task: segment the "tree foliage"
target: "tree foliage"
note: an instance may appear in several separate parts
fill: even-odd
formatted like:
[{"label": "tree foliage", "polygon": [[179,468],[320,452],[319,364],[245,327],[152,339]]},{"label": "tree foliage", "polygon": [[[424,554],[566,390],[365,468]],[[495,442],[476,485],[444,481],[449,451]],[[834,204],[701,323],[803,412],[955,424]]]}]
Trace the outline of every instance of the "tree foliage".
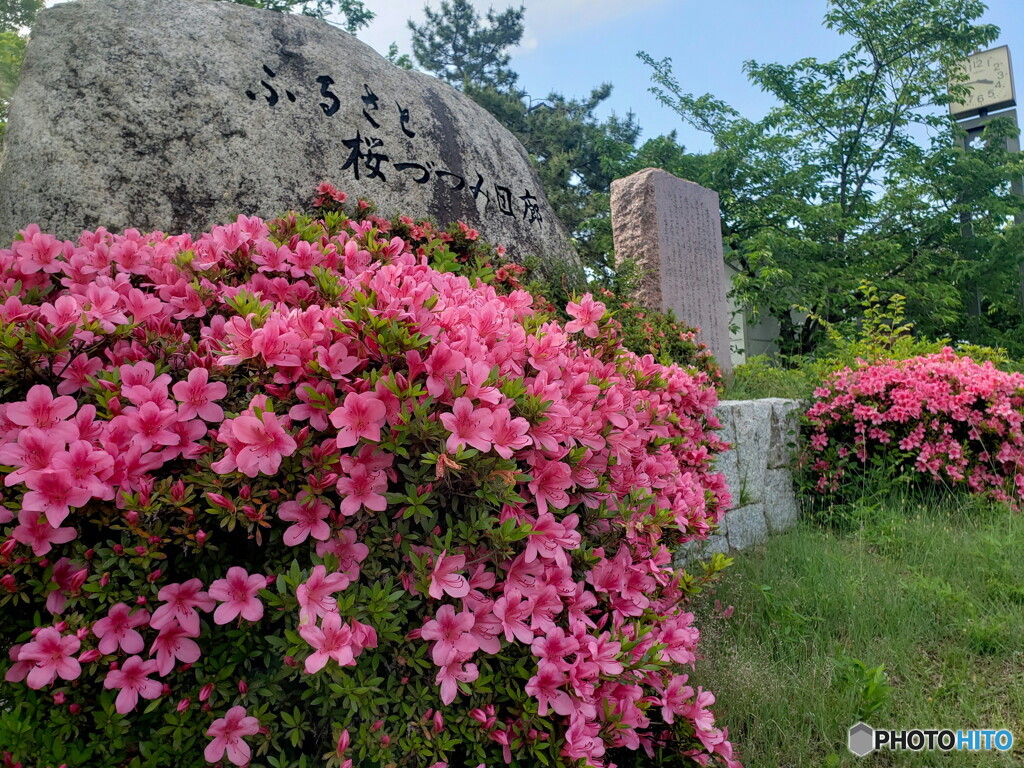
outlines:
[{"label": "tree foliage", "polygon": [[410,20],[407,24],[412,32],[413,55],[421,68],[464,91],[471,85],[482,87],[507,88],[515,83],[516,75],[509,67],[510,58],[509,49],[519,44],[523,34],[524,7],[510,7],[499,13],[490,8],[482,19],[468,0],[442,0],[438,11],[428,6],[424,7],[425,21],[419,25]]},{"label": "tree foliage", "polygon": [[[720,192],[726,247],[739,273],[733,286],[743,304],[759,307],[780,322],[782,350],[791,353],[809,353],[823,336],[817,317],[831,323],[846,323],[857,316],[858,284],[867,278],[885,293],[908,295],[908,315],[923,332],[990,343],[1006,343],[1021,323],[1018,270],[1021,237],[1011,218],[1024,210],[1009,184],[1023,172],[1018,157],[1007,152],[1004,139],[1011,128],[997,121],[987,131],[988,140],[969,152],[956,146],[958,129],[944,107],[967,89],[948,86],[959,61],[997,38],[998,28],[975,23],[985,9],[979,0],[831,0],[824,24],[851,39],[852,48],[831,62],[806,57],[790,65],[745,63],[748,79],[780,102],[762,120],[749,120],[710,93],[699,97],[682,91],[672,72],[671,61],[638,54],[653,69],[654,94],[685,121],[712,136],[716,149],[699,164],[696,180]],[[812,317],[799,323],[793,307],[808,309]],[[977,293],[979,312],[968,314],[968,299]]]},{"label": "tree foliage", "polygon": [[366,7],[362,0],[229,0],[233,2],[251,7],[285,13],[296,13],[321,19],[337,14],[345,19],[343,26],[346,31],[353,34],[366,27],[376,15]]}]

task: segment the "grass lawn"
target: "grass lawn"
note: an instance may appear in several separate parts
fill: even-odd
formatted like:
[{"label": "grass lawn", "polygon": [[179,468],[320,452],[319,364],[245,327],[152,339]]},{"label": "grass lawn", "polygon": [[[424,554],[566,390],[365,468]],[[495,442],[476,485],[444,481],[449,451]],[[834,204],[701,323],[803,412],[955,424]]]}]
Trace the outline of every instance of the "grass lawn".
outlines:
[{"label": "grass lawn", "polygon": [[[982,500],[936,494],[892,493],[856,509],[858,522],[833,531],[807,522],[756,549],[739,552],[714,592],[703,595],[698,610],[705,658],[698,661],[692,680],[717,694],[715,710],[747,768],[839,766],[1024,766],[1024,517]],[[1010,729],[1016,740],[1011,753],[881,752],[857,759],[846,750],[846,729],[860,719],[877,728]],[[736,612],[724,619],[715,608],[715,599]]]}]

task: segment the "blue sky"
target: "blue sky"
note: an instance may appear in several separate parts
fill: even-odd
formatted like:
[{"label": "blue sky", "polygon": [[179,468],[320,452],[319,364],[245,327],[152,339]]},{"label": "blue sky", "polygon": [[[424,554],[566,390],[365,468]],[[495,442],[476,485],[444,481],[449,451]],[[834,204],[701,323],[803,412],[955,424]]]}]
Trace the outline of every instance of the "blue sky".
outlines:
[{"label": "blue sky", "polygon": [[[677,129],[682,143],[694,152],[710,149],[708,138],[685,126],[649,92],[649,70],[634,54],[643,49],[656,59],[672,57],[676,76],[685,91],[715,94],[749,117],[760,117],[774,102],[748,82],[741,69],[744,60],[789,63],[804,57],[831,58],[849,47],[848,41],[821,25],[827,0],[526,0],[526,29],[523,44],[513,52],[512,67],[519,73],[521,86],[536,99],[553,90],[569,95],[583,95],[600,82],[611,82],[615,87],[607,109],[620,114],[634,110],[646,138]],[[364,0],[379,16],[359,37],[383,53],[394,40],[405,53],[411,49],[405,21],[410,17],[422,19],[423,0]],[[1002,35],[994,45],[1009,44],[1013,59],[1019,98],[1024,102],[1024,0],[990,0],[983,21],[1001,27]],[[482,12],[492,5],[500,11],[514,0],[473,1]]]}]

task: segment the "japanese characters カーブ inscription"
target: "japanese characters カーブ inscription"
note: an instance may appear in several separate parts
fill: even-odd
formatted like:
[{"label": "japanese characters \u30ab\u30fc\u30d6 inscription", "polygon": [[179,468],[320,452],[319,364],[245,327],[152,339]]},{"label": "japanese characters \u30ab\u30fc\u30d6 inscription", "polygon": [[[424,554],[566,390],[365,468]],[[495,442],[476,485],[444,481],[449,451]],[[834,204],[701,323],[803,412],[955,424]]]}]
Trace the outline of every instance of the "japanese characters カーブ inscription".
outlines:
[{"label": "japanese characters \u30ab\u30fc\u30d6 inscription", "polygon": [[[544,221],[536,196],[524,187],[523,194],[516,194],[510,186],[485,177],[481,172],[475,172],[475,182],[470,186],[467,178],[451,170],[442,158],[433,159],[416,157],[393,158],[388,152],[383,138],[372,133],[381,129],[382,122],[389,119],[390,110],[381,107],[387,105],[368,83],[363,83],[357,107],[366,121],[363,130],[356,130],[355,135],[341,142],[349,153],[341,167],[341,171],[351,171],[355,179],[377,179],[387,184],[391,170],[408,178],[416,184],[426,184],[433,180],[453,192],[466,191],[476,203],[483,196],[483,213],[487,212],[493,202],[498,213],[537,225]],[[318,105],[326,119],[334,117],[342,109],[342,100],[334,90],[337,82],[329,75],[323,74],[316,77]],[[292,91],[273,86],[277,73],[263,64],[264,79],[259,80],[267,106],[274,109],[282,106],[281,90],[287,102],[295,103],[299,100]],[[414,138],[417,134],[410,109],[395,100],[399,126],[405,137]],[[257,101],[260,95],[251,88],[244,93],[252,101]]]}]

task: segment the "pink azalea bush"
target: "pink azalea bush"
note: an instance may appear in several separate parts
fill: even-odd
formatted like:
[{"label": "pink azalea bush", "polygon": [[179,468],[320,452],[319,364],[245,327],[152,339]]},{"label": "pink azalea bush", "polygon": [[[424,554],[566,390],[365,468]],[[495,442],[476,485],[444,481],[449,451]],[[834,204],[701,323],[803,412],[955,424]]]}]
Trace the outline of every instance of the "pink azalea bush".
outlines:
[{"label": "pink azalea bush", "polygon": [[341,194],[325,186],[321,217],[245,218],[197,236],[97,230],[65,243],[29,226],[0,257],[0,459],[4,480],[0,522],[0,686],[0,751],[7,766],[308,765],[351,766],[614,765],[617,754],[638,751],[661,765],[735,765],[726,732],[714,725],[712,694],[688,682],[700,635],[686,604],[718,566],[694,577],[672,567],[671,552],[678,543],[706,536],[722,517],[730,496],[709,462],[724,447],[714,432],[716,395],[708,375],[625,351],[601,303],[586,294],[568,308],[573,321],[562,328],[487,265],[452,257],[455,239],[476,240],[468,227],[446,234],[405,219],[388,224],[362,206],[354,219],[340,211]]},{"label": "pink azalea bush", "polygon": [[896,474],[964,488],[1018,508],[1024,497],[1024,374],[999,371],[991,362],[978,363],[947,348],[935,354],[843,369],[832,375],[815,392],[815,401],[806,414],[811,428],[806,443],[804,461],[813,478],[814,488],[825,493],[840,493],[863,477],[865,466],[874,461]]}]

